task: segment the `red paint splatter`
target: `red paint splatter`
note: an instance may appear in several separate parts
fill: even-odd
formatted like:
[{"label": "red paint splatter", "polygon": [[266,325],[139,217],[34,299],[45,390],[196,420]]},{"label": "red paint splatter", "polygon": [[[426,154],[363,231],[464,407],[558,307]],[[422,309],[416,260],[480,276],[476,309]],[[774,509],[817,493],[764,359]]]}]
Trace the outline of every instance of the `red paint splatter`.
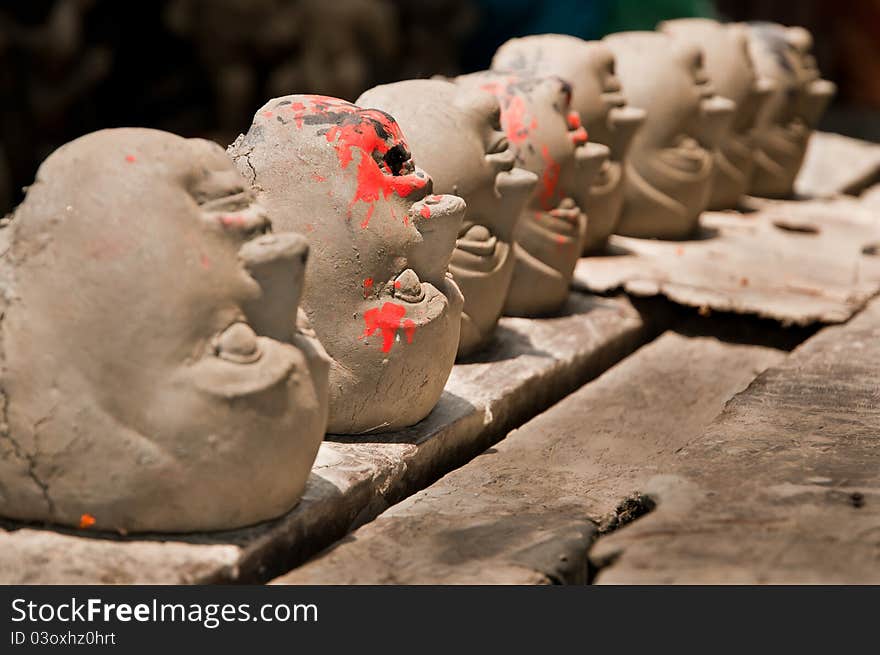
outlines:
[{"label": "red paint splatter", "polygon": [[367,228],[375,210],[375,203],[382,198],[386,199],[393,193],[401,197],[406,197],[427,185],[427,179],[414,174],[400,175],[391,170],[384,157],[392,147],[400,146],[409,151],[399,126],[390,116],[381,111],[373,109],[364,109],[340,99],[317,95],[301,96],[302,100],[290,104],[297,130],[301,129],[307,117],[322,117],[329,127],[324,133],[326,140],[335,149],[340,167],[345,169],[353,162],[355,150],[360,152],[357,173],[357,188],[349,204],[349,215],[358,201],[367,204],[366,212],[361,224],[361,228]]},{"label": "red paint splatter", "polygon": [[502,92],[503,88],[501,82],[491,82],[481,85],[480,88],[481,90],[485,91],[497,96]]},{"label": "red paint splatter", "polygon": [[316,182],[325,182],[327,178],[317,173],[312,173],[312,180]]},{"label": "red paint splatter", "polygon": [[563,235],[555,235],[555,239],[556,243],[560,246],[565,245],[568,241],[568,239]]},{"label": "red paint splatter", "polygon": [[585,128],[582,126],[580,114],[576,111],[572,110],[567,113],[566,118],[570,133],[570,138],[575,145],[581,145],[587,143],[588,139],[588,134]]},{"label": "red paint splatter", "polygon": [[203,268],[207,270],[211,269],[211,264],[210,260],[207,255],[203,254],[201,254],[200,259],[200,263]]},{"label": "red paint splatter", "polygon": [[367,298],[374,285],[373,277],[368,277],[363,280],[363,295],[365,299]]},{"label": "red paint splatter", "polygon": [[572,141],[576,146],[584,144],[588,142],[588,133],[582,126],[576,130],[570,132],[569,135]]},{"label": "red paint splatter", "polygon": [[396,289],[400,289],[401,287],[402,286],[400,281],[396,280],[395,280],[393,284],[394,288]]},{"label": "red paint splatter", "polygon": [[408,345],[412,343],[416,327],[415,323],[409,319],[405,319],[403,322],[403,327],[405,334]]},{"label": "red paint splatter", "polygon": [[263,116],[267,118],[271,118],[273,116],[273,112],[269,111],[265,111],[264,113],[263,111]]},{"label": "red paint splatter", "polygon": [[135,156],[130,154],[125,157],[125,161],[129,163],[134,163],[136,160]]},{"label": "red paint splatter", "polygon": [[537,123],[536,119],[530,116],[524,99],[519,95],[509,96],[509,101],[502,108],[502,122],[505,128],[506,135],[510,143],[517,145],[527,140],[531,130],[537,128]]},{"label": "red paint splatter", "polygon": [[515,86],[520,80],[514,76],[508,76],[504,82],[492,82],[482,85],[481,89],[492,94],[498,99],[501,110],[501,122],[508,140],[511,144],[518,145],[527,140],[531,130],[536,129],[538,125],[536,118],[530,115],[525,100],[517,91]]},{"label": "red paint splatter", "polygon": [[385,302],[381,308],[373,308],[364,313],[365,328],[362,337],[372,336],[378,329],[382,333],[382,352],[389,352],[393,344],[398,329],[403,326],[406,334],[408,343],[411,343],[415,325],[411,320],[401,322],[406,311],[404,306],[391,302]]},{"label": "red paint splatter", "polygon": [[[360,115],[371,120],[332,126],[326,135],[328,143],[334,144],[340,165],[344,169],[353,161],[353,150],[359,150],[361,154],[357,174],[357,188],[350,204],[350,209],[358,202],[363,202],[369,205],[360,227],[367,228],[375,208],[375,202],[394,193],[401,197],[406,197],[427,185],[427,179],[413,175],[395,176],[383,159],[381,166],[377,163],[375,155],[384,156],[394,145],[402,144],[406,147],[398,126],[382,113],[374,110],[361,110]],[[382,137],[372,121],[376,121],[390,137]]]},{"label": "red paint splatter", "polygon": [[79,529],[86,529],[92,527],[96,522],[95,517],[87,513],[81,514],[79,525]]},{"label": "red paint splatter", "polygon": [[303,123],[303,110],[305,109],[305,105],[299,102],[295,102],[290,105],[291,110],[295,111],[294,119],[297,129],[302,129]]},{"label": "red paint splatter", "polygon": [[541,191],[539,197],[541,204],[544,208],[549,209],[555,205],[556,193],[559,182],[561,169],[560,164],[553,159],[547,146],[543,144],[541,152],[545,164],[541,179]]},{"label": "red paint splatter", "polygon": [[420,211],[420,215],[424,218],[427,219],[431,217],[431,210],[429,206],[427,205],[423,205]]},{"label": "red paint splatter", "polygon": [[221,224],[227,227],[243,227],[247,224],[247,219],[243,216],[239,215],[224,215],[219,218]]}]

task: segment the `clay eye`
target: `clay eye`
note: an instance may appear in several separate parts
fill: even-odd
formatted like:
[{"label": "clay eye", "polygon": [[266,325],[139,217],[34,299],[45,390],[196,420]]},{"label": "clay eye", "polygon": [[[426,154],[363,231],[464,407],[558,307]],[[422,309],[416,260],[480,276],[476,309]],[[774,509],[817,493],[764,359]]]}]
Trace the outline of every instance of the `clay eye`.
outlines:
[{"label": "clay eye", "polygon": [[412,167],[411,162],[411,154],[402,144],[397,144],[389,149],[385,154],[383,159],[388,169],[393,175],[397,176],[411,171]]},{"label": "clay eye", "polygon": [[254,200],[253,194],[250,190],[240,189],[232,189],[228,191],[209,193],[200,193],[196,192],[191,195],[203,210],[208,211],[239,211],[248,208]]},{"label": "clay eye", "polygon": [[503,132],[497,132],[493,134],[486,151],[486,154],[496,154],[504,152],[509,149],[509,141]]}]

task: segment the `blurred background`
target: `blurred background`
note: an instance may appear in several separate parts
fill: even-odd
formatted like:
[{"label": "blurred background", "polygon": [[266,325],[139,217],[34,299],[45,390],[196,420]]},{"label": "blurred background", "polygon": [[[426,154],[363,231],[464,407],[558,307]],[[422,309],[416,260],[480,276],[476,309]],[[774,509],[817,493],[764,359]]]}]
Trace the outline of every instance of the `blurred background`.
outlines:
[{"label": "blurred background", "polygon": [[213,138],[225,146],[249,126],[253,114],[268,98],[294,92],[320,93],[352,100],[366,89],[383,82],[485,69],[497,47],[511,37],[544,32],[566,33],[593,40],[615,31],[652,28],[663,19],[702,15],[723,20],[767,20],[808,27],[814,34],[816,55],[824,77],[837,81],[839,92],[821,128],[880,142],[880,0],[473,0],[101,0],[7,0],[0,7],[0,81],[3,103],[0,125],[0,216],[22,199],[22,187],[31,183],[39,163],[58,146],[89,131],[114,126],[151,126],[180,134]]}]

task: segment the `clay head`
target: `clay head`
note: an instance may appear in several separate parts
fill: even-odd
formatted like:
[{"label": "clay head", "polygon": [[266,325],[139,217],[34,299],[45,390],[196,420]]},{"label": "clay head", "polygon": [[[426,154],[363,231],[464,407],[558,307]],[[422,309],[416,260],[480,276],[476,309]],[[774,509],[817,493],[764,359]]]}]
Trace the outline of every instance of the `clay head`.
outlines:
[{"label": "clay head", "polygon": [[516,228],[516,266],[504,309],[506,315],[527,316],[546,315],[557,311],[566,301],[575,264],[582,251],[588,220],[582,209],[594,177],[608,156],[608,147],[587,142],[587,133],[581,125],[579,114],[570,108],[571,90],[569,84],[557,77],[522,77],[513,74],[488,71],[457,78],[458,85],[496,96],[501,106],[501,124],[516,155],[517,165],[536,174],[539,181]]},{"label": "clay head", "polygon": [[313,336],[297,327],[297,307],[307,255],[306,241],[298,235],[270,231],[269,219],[220,147],[212,143],[147,129],[115,129],[89,134],[60,148],[43,163],[4,236],[8,244],[2,255],[3,312],[2,335],[4,414],[0,444],[0,515],[108,530],[177,532],[234,528],[277,517],[297,504],[326,428],[328,359]]},{"label": "clay head", "polygon": [[773,87],[768,100],[758,112],[755,131],[755,166],[750,191],[754,195],[769,197],[786,197],[792,195],[794,180],[803,162],[809,137],[836,91],[836,87],[832,82],[821,79],[811,52],[813,39],[808,31],[799,27],[786,27],[773,23],[754,23],[749,25],[749,49],[757,74],[771,83]]},{"label": "clay head", "polygon": [[709,204],[709,209],[727,209],[736,207],[741,197],[747,193],[754,165],[753,148],[753,132],[758,111],[768,97],[772,87],[768,80],[759,80],[748,52],[748,28],[742,24],[722,24],[714,20],[701,18],[685,18],[660,23],[659,29],[677,40],[700,48],[704,54],[703,65],[714,89],[719,95],[734,101],[735,110],[729,127],[722,136],[716,151],[711,194]]},{"label": "clay head", "polygon": [[610,148],[610,156],[596,175],[582,207],[589,217],[584,247],[585,252],[601,251],[617,224],[623,203],[625,159],[634,135],[644,121],[644,110],[628,106],[615,70],[614,56],[606,45],[600,42],[588,42],[572,36],[552,34],[545,34],[512,39],[499,48],[492,61],[492,69],[501,72],[509,71],[526,76],[556,76],[565,80],[572,86],[571,109],[578,113],[592,143],[602,144]]},{"label": "clay head", "polygon": [[663,238],[683,238],[693,233],[709,198],[713,160],[712,152],[732,116],[733,102],[714,95],[702,64],[702,53],[697,47],[681,43],[664,34],[653,32],[628,32],[609,35],[604,40],[615,55],[618,75],[631,102],[648,110],[645,123],[634,139],[628,160],[624,210],[616,232],[627,236]]},{"label": "clay head", "polygon": [[512,246],[516,222],[537,181],[535,174],[514,167],[515,155],[501,126],[500,108],[494,96],[478,90],[461,88],[445,79],[404,81],[376,87],[364,93],[357,101],[360,105],[378,108],[394,115],[406,134],[415,158],[432,175],[435,191],[457,194],[467,202],[467,214],[458,234],[450,268],[465,297],[459,356],[466,356],[476,351],[491,339],[511,282],[515,260]]},{"label": "clay head", "polygon": [[446,271],[466,204],[458,197],[432,194],[432,179],[414,165],[408,145],[397,123],[387,114],[323,96],[292,95],[271,100],[256,113],[252,127],[228,149],[240,171],[248,177],[279,228],[306,234],[313,248],[302,306],[331,358],[329,432],[352,434],[392,430],[412,425],[426,416],[438,401],[453,364],[458,343],[462,296]]}]

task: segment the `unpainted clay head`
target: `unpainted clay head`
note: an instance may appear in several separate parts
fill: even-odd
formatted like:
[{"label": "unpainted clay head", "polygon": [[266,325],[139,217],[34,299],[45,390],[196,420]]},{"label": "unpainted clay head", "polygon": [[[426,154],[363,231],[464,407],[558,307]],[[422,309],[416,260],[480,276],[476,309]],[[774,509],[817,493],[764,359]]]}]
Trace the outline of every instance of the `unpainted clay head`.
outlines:
[{"label": "unpainted clay head", "polygon": [[540,316],[556,312],[566,301],[574,268],[582,251],[588,220],[582,209],[594,177],[608,157],[608,147],[587,142],[587,134],[580,122],[579,114],[570,108],[571,89],[569,84],[557,77],[522,77],[513,74],[488,71],[460,77],[457,82],[460,86],[481,91],[497,98],[501,108],[501,124],[516,155],[517,165],[536,174],[539,181],[516,228],[516,266],[504,309],[504,314],[518,316]]},{"label": "unpainted clay head", "polygon": [[644,110],[628,105],[615,71],[614,56],[604,43],[584,41],[574,36],[545,34],[512,39],[499,48],[492,61],[492,69],[501,72],[509,71],[525,76],[556,76],[570,83],[572,91],[571,108],[578,113],[592,143],[602,144],[610,148],[610,156],[594,179],[583,207],[589,218],[584,246],[584,253],[600,251],[616,227],[623,203],[625,159],[634,135],[644,121]]},{"label": "unpainted clay head", "polygon": [[733,101],[736,107],[729,128],[725,131],[715,152],[715,160],[709,209],[727,209],[737,207],[740,198],[747,193],[754,166],[753,145],[753,133],[758,110],[767,100],[772,87],[768,80],[759,80],[748,52],[748,28],[742,24],[722,24],[714,20],[701,18],[684,18],[661,23],[659,29],[677,40],[701,48],[705,70],[716,93]]},{"label": "unpainted clay head", "polygon": [[413,163],[409,147],[396,121],[385,113],[324,96],[292,95],[271,100],[256,113],[252,127],[228,149],[239,169],[251,182],[279,228],[307,235],[313,249],[302,306],[331,358],[329,432],[354,434],[392,430],[409,426],[423,419],[437,403],[453,364],[458,343],[462,296],[446,270],[466,205],[459,197],[432,194],[432,180]]},{"label": "unpainted clay head", "polygon": [[60,148],[45,161],[3,237],[8,246],[3,251],[2,387],[4,413],[0,438],[0,515],[104,530],[180,532],[234,528],[277,517],[297,504],[326,428],[328,358],[310,331],[297,327],[297,308],[308,251],[305,239],[295,234],[271,232],[268,217],[221,148],[213,143],[146,129],[112,129],[90,134]]},{"label": "unpainted clay head", "polygon": [[618,75],[630,100],[647,111],[645,124],[635,136],[628,161],[624,210],[616,232],[627,236],[674,239],[687,237],[696,230],[700,214],[708,204],[713,166],[713,151],[732,117],[732,101],[714,95],[702,64],[702,53],[698,47],[678,42],[667,35],[655,32],[628,32],[609,35],[604,40],[615,55]]},{"label": "unpainted clay head", "polygon": [[821,79],[812,54],[812,37],[806,29],[799,27],[786,27],[773,23],[754,23],[749,25],[749,49],[758,75],[772,83],[773,87],[768,100],[758,112],[755,131],[756,149],[754,154],[755,164],[750,190],[753,195],[768,197],[786,197],[792,195],[794,181],[803,162],[809,138],[836,91],[836,87],[832,82]]},{"label": "unpainted clay head", "polygon": [[458,234],[450,268],[465,297],[458,356],[464,357],[478,350],[491,339],[509,289],[515,262],[513,245],[516,222],[537,182],[535,174],[514,167],[515,155],[501,127],[500,108],[495,97],[480,90],[461,88],[445,79],[404,81],[376,87],[364,93],[357,101],[360,105],[379,108],[394,115],[406,134],[415,158],[432,175],[435,190],[460,196],[467,202],[467,214]]}]

